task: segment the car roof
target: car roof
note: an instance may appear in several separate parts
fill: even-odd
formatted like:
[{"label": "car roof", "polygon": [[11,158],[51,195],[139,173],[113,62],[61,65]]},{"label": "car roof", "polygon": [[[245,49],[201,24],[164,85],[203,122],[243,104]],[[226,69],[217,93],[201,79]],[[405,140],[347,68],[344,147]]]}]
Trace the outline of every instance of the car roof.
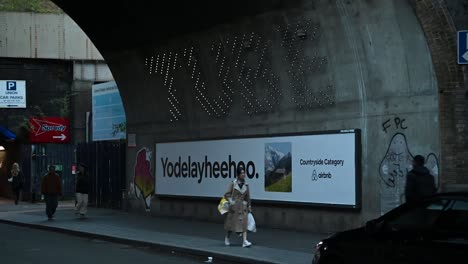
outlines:
[{"label": "car roof", "polygon": [[468,198],[468,192],[446,192],[442,193],[438,193],[433,196],[434,197],[439,197],[452,198]]},{"label": "car roof", "polygon": [[[426,199],[422,200],[422,202],[426,201],[430,201],[436,199],[442,199],[459,200],[468,201],[468,192],[445,192],[441,193],[437,193],[432,196],[426,198]],[[405,203],[391,210],[378,218],[376,219],[384,219],[396,214],[405,208],[411,208],[415,205],[413,204]]]}]

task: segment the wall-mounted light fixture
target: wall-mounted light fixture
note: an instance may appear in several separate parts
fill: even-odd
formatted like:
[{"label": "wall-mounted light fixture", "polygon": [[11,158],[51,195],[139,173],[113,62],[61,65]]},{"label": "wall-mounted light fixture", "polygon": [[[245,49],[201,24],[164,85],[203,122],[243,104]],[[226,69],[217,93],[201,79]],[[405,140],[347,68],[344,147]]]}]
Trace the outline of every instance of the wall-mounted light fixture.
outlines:
[{"label": "wall-mounted light fixture", "polygon": [[0,151],[5,151],[5,148],[2,146],[0,146]]}]

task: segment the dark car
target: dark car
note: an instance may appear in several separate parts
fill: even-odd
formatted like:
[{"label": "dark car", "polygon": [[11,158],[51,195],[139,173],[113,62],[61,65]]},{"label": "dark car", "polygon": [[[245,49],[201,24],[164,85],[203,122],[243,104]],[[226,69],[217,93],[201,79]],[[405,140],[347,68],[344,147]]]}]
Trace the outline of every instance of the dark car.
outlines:
[{"label": "dark car", "polygon": [[377,219],[367,222],[365,227],[337,233],[317,244],[313,262],[315,264],[348,263],[438,263],[450,264],[455,263],[468,263],[468,192],[462,193],[450,193],[438,194],[416,203],[405,203]]}]

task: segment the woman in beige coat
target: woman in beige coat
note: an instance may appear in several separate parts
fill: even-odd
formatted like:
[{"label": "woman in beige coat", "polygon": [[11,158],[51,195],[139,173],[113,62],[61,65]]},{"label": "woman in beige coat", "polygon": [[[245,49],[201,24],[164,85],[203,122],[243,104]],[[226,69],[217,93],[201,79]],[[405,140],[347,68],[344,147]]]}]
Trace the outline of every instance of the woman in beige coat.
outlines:
[{"label": "woman in beige coat", "polygon": [[243,168],[239,167],[237,169],[237,179],[232,182],[229,186],[228,190],[225,194],[224,197],[230,202],[229,211],[226,215],[225,221],[224,228],[227,232],[225,238],[225,245],[228,246],[230,245],[230,240],[229,238],[232,232],[242,233],[243,239],[242,247],[249,247],[253,244],[247,240],[247,234],[248,214],[251,210],[250,194],[249,187],[247,183],[245,183],[245,172]]}]

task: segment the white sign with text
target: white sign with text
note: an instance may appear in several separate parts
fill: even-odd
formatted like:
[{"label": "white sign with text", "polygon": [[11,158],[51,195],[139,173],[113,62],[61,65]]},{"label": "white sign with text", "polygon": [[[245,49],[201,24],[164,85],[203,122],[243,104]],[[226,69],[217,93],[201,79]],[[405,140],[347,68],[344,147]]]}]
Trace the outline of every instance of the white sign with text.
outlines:
[{"label": "white sign with text", "polygon": [[250,185],[251,199],[268,201],[336,205],[355,207],[359,206],[358,197],[359,171],[357,167],[360,159],[360,146],[357,146],[360,135],[359,130],[345,130],[323,134],[233,139],[166,143],[156,143],[156,195],[163,195],[197,197],[221,197],[227,190],[229,183],[235,179],[237,166],[242,166],[246,172],[246,182]]},{"label": "white sign with text", "polygon": [[21,81],[17,80],[0,80],[0,108],[26,108],[26,82],[22,80]]}]

